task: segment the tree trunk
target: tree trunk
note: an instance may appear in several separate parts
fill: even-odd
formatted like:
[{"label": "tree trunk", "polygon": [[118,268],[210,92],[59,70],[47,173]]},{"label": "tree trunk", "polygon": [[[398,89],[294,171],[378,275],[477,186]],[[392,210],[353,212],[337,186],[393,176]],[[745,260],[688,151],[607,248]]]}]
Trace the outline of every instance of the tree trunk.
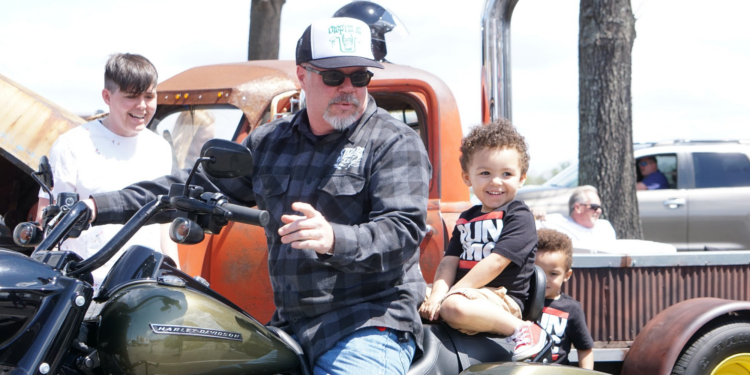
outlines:
[{"label": "tree trunk", "polygon": [[286,0],[252,0],[251,4],[249,37],[248,52],[248,60],[273,60],[278,59],[279,53],[279,44],[280,24],[281,10]]},{"label": "tree trunk", "polygon": [[581,185],[592,185],[598,188],[604,207],[604,217],[610,220],[617,233],[618,238],[643,238],[635,189],[636,179],[632,134],[631,80],[631,55],[635,34],[635,20],[629,0],[580,0],[579,33],[579,181]]}]

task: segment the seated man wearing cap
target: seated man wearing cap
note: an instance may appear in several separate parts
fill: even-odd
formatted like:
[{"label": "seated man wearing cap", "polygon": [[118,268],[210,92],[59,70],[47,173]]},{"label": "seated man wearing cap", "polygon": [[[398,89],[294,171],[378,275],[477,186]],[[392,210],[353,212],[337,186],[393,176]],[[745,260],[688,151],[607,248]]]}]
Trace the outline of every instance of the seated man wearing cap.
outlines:
[{"label": "seated man wearing cap", "polygon": [[[206,191],[220,191],[242,203],[269,211],[271,218],[265,229],[269,248],[268,261],[276,309],[270,324],[285,329],[301,344],[315,373],[350,374],[402,374],[406,372],[417,348],[421,348],[422,327],[417,308],[424,298],[425,284],[419,268],[419,245],[426,232],[426,213],[431,165],[419,135],[376,105],[366,89],[373,74],[368,68],[384,68],[373,59],[369,27],[361,21],[349,18],[333,18],[314,22],[299,40],[296,53],[297,77],[306,93],[307,107],[296,114],[256,128],[243,142],[254,154],[253,174],[238,179],[216,180],[199,171],[192,183],[203,186]],[[160,194],[167,194],[170,183],[186,181],[187,173],[180,173],[132,186],[118,192],[96,195],[87,202],[93,209],[93,225],[125,221],[128,215]]]}]

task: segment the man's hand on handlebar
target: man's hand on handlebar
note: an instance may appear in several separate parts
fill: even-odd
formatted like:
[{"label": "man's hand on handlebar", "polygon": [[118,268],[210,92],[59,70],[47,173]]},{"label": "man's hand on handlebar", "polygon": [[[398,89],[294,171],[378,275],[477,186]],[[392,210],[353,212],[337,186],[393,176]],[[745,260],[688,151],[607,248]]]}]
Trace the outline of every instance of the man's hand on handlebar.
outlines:
[{"label": "man's hand on handlebar", "polygon": [[311,249],[320,254],[332,255],[334,240],[333,230],[329,222],[317,211],[310,204],[299,202],[292,203],[292,209],[303,214],[305,216],[293,215],[282,215],[281,220],[285,225],[278,230],[282,243],[287,244],[291,244],[291,247],[297,249]]},{"label": "man's hand on handlebar", "polygon": [[90,210],[89,223],[92,223],[96,218],[97,211],[96,210],[96,205],[93,199],[89,198],[82,201],[88,206]]}]

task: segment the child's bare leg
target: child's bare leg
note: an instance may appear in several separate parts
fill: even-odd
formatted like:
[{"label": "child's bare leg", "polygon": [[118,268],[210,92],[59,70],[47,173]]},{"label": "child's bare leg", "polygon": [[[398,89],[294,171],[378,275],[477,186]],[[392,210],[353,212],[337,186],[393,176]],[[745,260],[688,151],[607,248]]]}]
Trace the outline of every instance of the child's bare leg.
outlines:
[{"label": "child's bare leg", "polygon": [[507,336],[512,335],[518,327],[522,325],[524,322],[499,306],[485,299],[475,299],[471,300],[461,294],[452,294],[442,302],[440,310],[440,315],[448,324],[454,328],[470,331],[483,332],[489,332]]}]

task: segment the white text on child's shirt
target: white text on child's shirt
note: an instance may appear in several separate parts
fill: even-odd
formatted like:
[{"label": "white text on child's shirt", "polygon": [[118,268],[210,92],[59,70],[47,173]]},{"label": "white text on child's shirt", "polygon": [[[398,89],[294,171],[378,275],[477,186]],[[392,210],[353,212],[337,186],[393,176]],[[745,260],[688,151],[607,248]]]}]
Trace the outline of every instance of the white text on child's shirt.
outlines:
[{"label": "white text on child's shirt", "polygon": [[462,245],[463,251],[460,257],[461,261],[478,262],[490,255],[502,233],[503,225],[502,219],[504,212],[500,211],[498,212],[492,212],[475,218],[470,221],[463,219],[457,221],[456,225],[460,233],[460,240]]}]

